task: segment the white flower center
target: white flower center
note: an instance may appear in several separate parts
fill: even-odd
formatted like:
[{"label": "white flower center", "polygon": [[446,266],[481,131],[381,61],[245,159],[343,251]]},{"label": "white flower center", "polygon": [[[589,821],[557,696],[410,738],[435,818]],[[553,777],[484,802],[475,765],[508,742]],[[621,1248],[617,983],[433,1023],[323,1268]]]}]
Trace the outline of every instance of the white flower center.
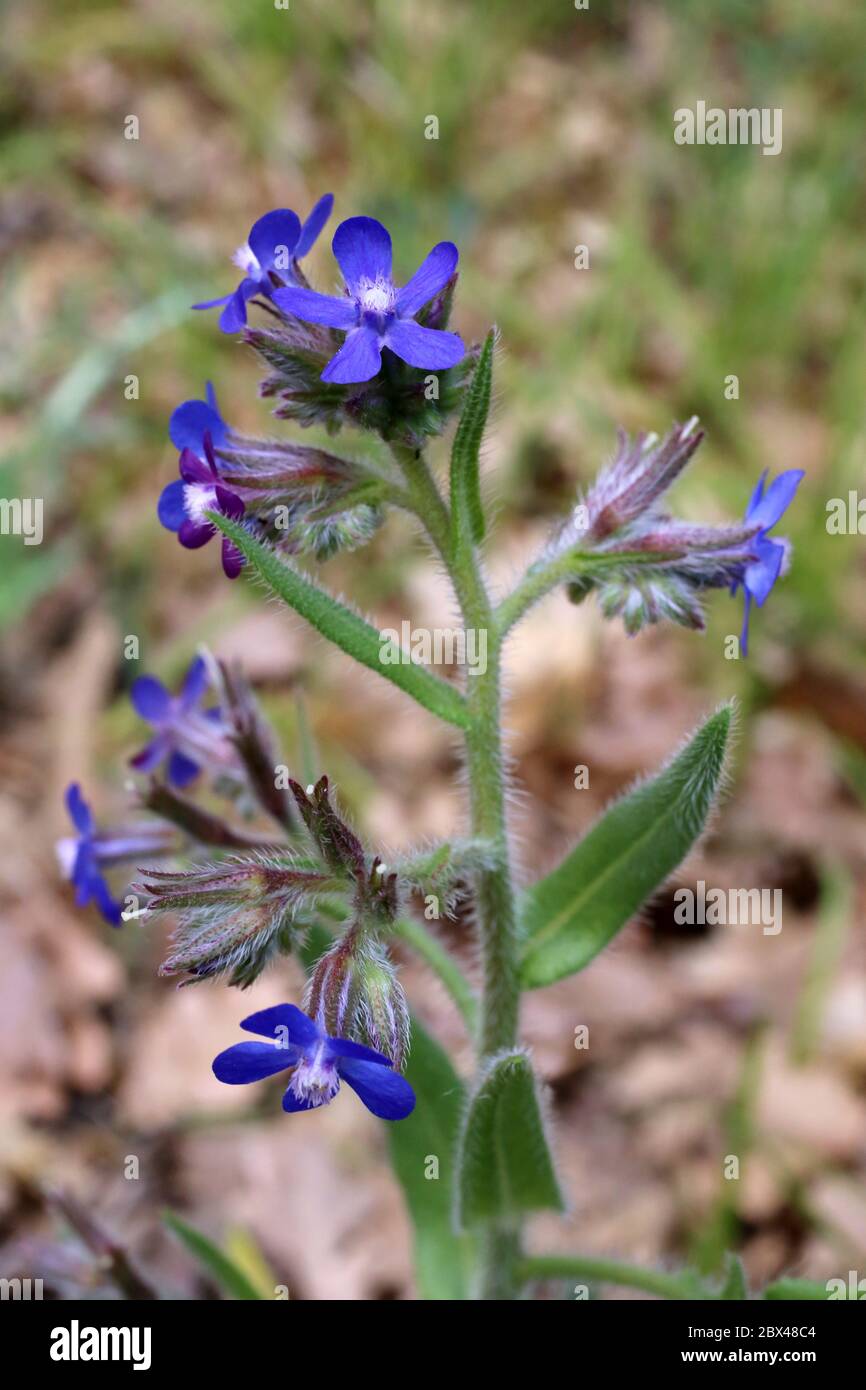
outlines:
[{"label": "white flower center", "polygon": [[328,1103],[339,1090],[340,1082],[334,1061],[326,1056],[324,1043],[319,1043],[311,1055],[304,1054],[295,1071],[290,1082],[290,1089],[297,1099],[316,1106]]},{"label": "white flower center", "polygon": [[393,285],[387,280],[379,278],[375,281],[364,280],[359,283],[359,302],[362,309],[367,312],[379,315],[388,313],[393,309],[395,294]]},{"label": "white flower center", "polygon": [[261,278],[261,267],[259,261],[246,242],[236,250],[232,257],[233,263],[247,276],[254,278]]},{"label": "white flower center", "polygon": [[218,510],[215,488],[209,485],[201,483],[190,483],[185,485],[184,492],[184,505],[188,518],[197,524],[203,524],[207,521],[206,512],[210,510]]}]

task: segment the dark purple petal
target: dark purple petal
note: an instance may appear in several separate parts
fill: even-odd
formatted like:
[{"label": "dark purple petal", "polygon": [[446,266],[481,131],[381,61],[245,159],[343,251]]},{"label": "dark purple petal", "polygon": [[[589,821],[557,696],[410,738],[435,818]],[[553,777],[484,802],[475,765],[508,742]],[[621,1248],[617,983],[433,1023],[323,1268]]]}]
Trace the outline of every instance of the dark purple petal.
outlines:
[{"label": "dark purple petal", "polygon": [[201,447],[198,453],[188,448],[183,449],[179,458],[179,468],[182,481],[186,483],[204,483],[211,486],[214,480],[212,471],[199,455],[204,452],[204,438]]},{"label": "dark purple petal", "polygon": [[376,219],[360,216],[343,221],[336,231],[331,245],[350,292],[356,296],[362,281],[390,280],[392,261],[392,245],[389,233]]},{"label": "dark purple petal", "polygon": [[170,745],[167,737],[157,736],[141,749],[139,753],[130,758],[130,765],[140,772],[148,773],[154,770],[162,761],[168,753]]},{"label": "dark purple petal", "polygon": [[216,533],[216,529],[211,522],[197,523],[187,519],[179,529],[178,536],[181,544],[187,549],[197,549],[206,544]]},{"label": "dark purple petal", "polygon": [[330,1052],[336,1057],[366,1061],[380,1065],[393,1066],[392,1060],[386,1055],[371,1048],[348,1039],[330,1038],[328,1044]]},{"label": "dark purple petal", "polygon": [[778,578],[785,555],[785,546],[780,542],[767,538],[761,538],[752,545],[758,557],[756,561],[746,567],[744,579],[744,586],[751,597],[762,607]]},{"label": "dark purple petal", "polygon": [[240,1026],[247,1031],[252,1032],[264,1037],[282,1039],[284,1029],[289,1041],[301,1048],[305,1048],[321,1040],[323,1035],[314,1021],[299,1008],[291,1004],[280,1004],[259,1011],[242,1020]]},{"label": "dark purple petal", "polygon": [[752,502],[746,518],[751,524],[759,525],[763,531],[776,524],[793,500],[800,482],[805,475],[804,470],[792,469],[784,472],[774,479],[757,503]]},{"label": "dark purple petal", "polygon": [[273,300],[280,309],[304,321],[344,329],[351,328],[357,321],[357,309],[354,301],[347,298],[321,294],[311,290],[295,287],[288,287],[281,289],[274,289]]},{"label": "dark purple petal", "polygon": [[346,384],[367,381],[377,374],[381,365],[381,341],[377,331],[368,327],[360,327],[349,332],[340,350],[328,363],[321,375],[322,381]]},{"label": "dark purple petal", "polygon": [[180,706],[183,711],[187,711],[196,705],[208,687],[209,683],[209,675],[207,665],[202,657],[196,656],[192,662],[185,676],[179,695]]},{"label": "dark purple petal", "polygon": [[425,328],[410,319],[395,320],[389,327],[384,338],[385,345],[411,366],[435,370],[446,369],[459,363],[465,355],[465,349],[461,339],[458,335],[438,330]]},{"label": "dark purple petal", "polygon": [[325,224],[330,216],[334,201],[333,194],[328,193],[322,196],[316,203],[303,224],[294,254],[296,259],[301,259],[307,254],[318,238]]},{"label": "dark purple petal", "polygon": [[182,480],[176,480],[165,487],[160,496],[157,509],[158,513],[158,519],[165,528],[173,532],[177,532],[186,519],[185,498],[185,486]]},{"label": "dark purple petal", "polygon": [[349,1060],[340,1064],[340,1074],[355,1091],[368,1109],[375,1115],[383,1119],[394,1121],[407,1117],[415,1107],[416,1099],[412,1087],[401,1075],[379,1064],[363,1061]]},{"label": "dark purple petal", "polygon": [[242,553],[228,538],[223,537],[221,556],[223,570],[226,577],[232,580],[238,577],[245,564],[245,558]]},{"label": "dark purple petal", "polygon": [[264,272],[275,267],[275,262],[279,254],[283,270],[288,270],[301,234],[301,225],[298,217],[291,209],[277,209],[266,214],[256,221],[249,234],[248,244]]},{"label": "dark purple petal", "polygon": [[229,429],[215,408],[202,400],[189,400],[178,406],[171,415],[169,426],[169,435],[172,442],[179,451],[190,449],[195,454],[200,456],[203,451],[203,438],[205,430],[209,430],[217,446],[227,438]]},{"label": "dark purple petal", "polygon": [[167,776],[170,784],[179,789],[186,787],[198,774],[200,769],[198,764],[176,749],[171,755],[168,765]]},{"label": "dark purple petal", "polygon": [[264,1043],[243,1042],[234,1045],[220,1053],[214,1060],[211,1068],[219,1081],[232,1085],[247,1084],[276,1074],[294,1065],[297,1059],[293,1049],[287,1049]]},{"label": "dark purple petal", "polygon": [[79,783],[73,783],[68,786],[65,796],[66,807],[75,828],[83,835],[88,835],[93,832],[94,824],[92,813],[82,794]]},{"label": "dark purple petal", "polygon": [[137,714],[149,722],[157,724],[169,715],[172,705],[172,697],[162,682],[153,676],[143,675],[135,680],[130,689],[130,699]]},{"label": "dark purple petal", "polygon": [[247,277],[241,281],[237,288],[228,301],[219,319],[220,330],[225,333],[231,333],[238,332],[247,322],[246,304],[248,300],[252,298],[259,292],[261,287],[258,280]]},{"label": "dark purple petal", "polygon": [[403,317],[412,316],[433,298],[451,277],[458,263],[459,255],[457,247],[452,242],[441,242],[434,247],[409,281],[399,290],[396,301],[396,312]]},{"label": "dark purple petal", "polygon": [[221,513],[230,519],[238,520],[244,516],[245,506],[242,500],[237,494],[218,484],[215,489],[216,502]]}]

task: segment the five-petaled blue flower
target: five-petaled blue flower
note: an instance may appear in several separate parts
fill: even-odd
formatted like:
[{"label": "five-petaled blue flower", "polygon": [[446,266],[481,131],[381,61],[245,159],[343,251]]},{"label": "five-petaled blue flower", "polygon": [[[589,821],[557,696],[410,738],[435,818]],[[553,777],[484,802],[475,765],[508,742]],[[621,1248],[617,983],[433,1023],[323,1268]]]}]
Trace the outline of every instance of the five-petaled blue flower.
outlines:
[{"label": "five-petaled blue flower", "polygon": [[220,768],[234,765],[236,757],[218,706],[203,711],[199,706],[209,684],[206,662],[198,656],[191,664],[178,694],[174,697],[157,678],[146,674],[137,678],[130,689],[130,698],[138,715],[154,726],[155,735],[147,745],[129,761],[140,772],[151,772],[167,759],[167,780],[178,789],[187,786],[198,774],[203,764]]},{"label": "five-petaled blue flower", "polygon": [[283,1110],[290,1113],[312,1109],[330,1102],[340,1089],[341,1079],[349,1084],[372,1114],[392,1122],[409,1116],[415,1105],[415,1093],[406,1079],[394,1071],[391,1060],[383,1054],[350,1040],[329,1037],[314,1021],[294,1005],[286,1004],[259,1011],[243,1020],[240,1027],[275,1042],[241,1042],[218,1054],[212,1065],[217,1079],[228,1084],[248,1084],[292,1068],[292,1075],[282,1101]]},{"label": "five-petaled blue flower", "polygon": [[94,900],[106,922],[116,927],[121,925],[122,903],[114,898],[102,872],[102,866],[150,855],[164,850],[167,842],[167,830],[156,822],[108,834],[98,831],[91,809],[85,800],[77,783],[72,783],[67,789],[65,798],[68,811],[77,835],[57,842],[57,853],[61,868],[76,888],[76,904],[83,907]]},{"label": "five-petaled blue flower", "polygon": [[781,473],[765,491],[766,469],[762,474],[748,505],[745,516],[746,523],[759,526],[760,530],[750,545],[758,557],[745,567],[741,578],[736,580],[731,590],[734,595],[742,582],[745,598],[744,617],[741,635],[741,653],[745,656],[748,650],[748,635],[751,601],[755,600],[759,607],[763,605],[779,577],[788,550],[787,541],[768,538],[767,533],[780,519],[792,501],[804,474],[804,470],[792,469]]},{"label": "five-petaled blue flower", "polygon": [[238,332],[247,322],[247,301],[259,294],[271,298],[276,286],[286,279],[294,279],[293,265],[310,251],[330,215],[333,204],[333,194],[326,194],[317,202],[303,225],[294,211],[287,209],[273,210],[256,221],[249,233],[248,241],[235,252],[234,262],[242,270],[244,278],[233,292],[225,296],[191,306],[196,310],[225,306],[219,320],[221,330],[227,333]]},{"label": "five-petaled blue flower", "polygon": [[[236,521],[244,515],[245,507],[242,498],[221,483],[210,430],[205,428],[201,442],[206,463],[189,447],[183,447],[179,459],[180,479],[168,484],[162,491],[157,508],[159,520],[166,529],[175,532],[184,547],[192,549],[201,547],[218,534],[218,529],[207,517],[206,513],[213,510]],[[244,565],[244,556],[225,535],[222,540],[222,566],[227,578],[235,579]],[[187,403],[207,408],[202,402]],[[177,410],[171,419],[176,420]]]},{"label": "five-petaled blue flower", "polygon": [[273,298],[278,307],[300,319],[347,331],[345,342],[322,372],[322,380],[345,384],[365,382],[378,374],[384,347],[413,367],[437,370],[453,367],[466,355],[459,335],[418,325],[413,316],[441,290],[455,272],[459,254],[454,243],[442,242],[435,246],[406,285],[398,289],[392,281],[392,243],[387,229],[370,217],[353,217],[339,224],[331,244],[347,285],[348,297],[334,297],[295,286],[274,290]]}]

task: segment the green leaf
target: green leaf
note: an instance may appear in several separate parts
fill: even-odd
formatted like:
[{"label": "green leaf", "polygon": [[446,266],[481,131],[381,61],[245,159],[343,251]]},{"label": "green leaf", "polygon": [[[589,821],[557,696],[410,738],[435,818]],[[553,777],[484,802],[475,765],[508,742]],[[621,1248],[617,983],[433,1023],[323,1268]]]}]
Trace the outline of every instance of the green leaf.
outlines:
[{"label": "green leaf", "polygon": [[[443,1049],[413,1019],[411,1051],[405,1074],[417,1094],[416,1108],[407,1119],[387,1125],[392,1164],[402,1187],[414,1228],[414,1251],[418,1291],[424,1299],[453,1301],[467,1299],[473,1249],[470,1237],[456,1234],[453,1222],[453,1195],[455,1183],[455,1157],[460,1117],[464,1102],[464,1088]],[[431,1159],[438,1159],[438,1176],[426,1176],[432,1171]]]},{"label": "green leaf", "polygon": [[471,1097],[461,1136],[459,1169],[458,1210],[460,1225],[466,1229],[501,1219],[511,1219],[525,1212],[546,1209],[563,1210],[563,1202],[546,1138],[535,1079],[526,1053],[514,1049],[491,1059]]},{"label": "green leaf", "polygon": [[734,1254],[728,1254],[724,1281],[719,1293],[719,1299],[726,1301],[747,1301],[749,1296],[748,1287],[744,1267],[739,1257]]},{"label": "green leaf", "polygon": [[392,682],[430,711],[445,721],[461,728],[467,727],[469,717],[465,701],[458,690],[413,661],[407,662],[382,663],[381,656],[383,641],[379,632],[361,616],[337,600],[277,555],[271,547],[255,539],[244,526],[215,512],[207,512],[208,518],[226,534],[244,555],[254,570],[274,593],[325,637],[361,664]]},{"label": "green leaf", "polygon": [[491,329],[486,338],[465,399],[465,403],[453,442],[451,457],[450,488],[453,524],[457,543],[467,531],[472,541],[477,544],[484,538],[485,521],[480,489],[479,455],[491,399],[493,356],[497,330]]},{"label": "green leaf", "polygon": [[542,987],[586,967],[684,859],[704,829],[720,786],[734,711],[731,703],[717,710],[697,731],[683,749],[655,778],[641,783],[608,810],[563,862],[525,894],[522,910],[524,941],[520,978],[525,988]]},{"label": "green leaf", "polygon": [[828,1292],[826,1285],[807,1280],[788,1278],[777,1281],[767,1286],[764,1291],[763,1297],[768,1300],[775,1301],[828,1301]]},{"label": "green leaf", "polygon": [[260,1301],[262,1295],[238,1264],[227,1255],[208,1238],[171,1211],[164,1211],[163,1221],[199,1263],[222,1289],[236,1299],[248,1301]]}]

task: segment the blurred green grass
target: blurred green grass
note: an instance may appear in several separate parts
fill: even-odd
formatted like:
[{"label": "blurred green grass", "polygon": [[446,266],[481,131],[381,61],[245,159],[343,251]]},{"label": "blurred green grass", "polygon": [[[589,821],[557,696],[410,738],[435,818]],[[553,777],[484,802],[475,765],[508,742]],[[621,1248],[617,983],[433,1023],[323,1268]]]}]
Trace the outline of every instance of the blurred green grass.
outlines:
[{"label": "blurred green grass", "polygon": [[[381,217],[393,231],[398,268],[409,271],[437,238],[454,237],[463,252],[457,326],[476,338],[495,319],[503,331],[498,420],[504,445],[494,490],[505,525],[523,513],[557,515],[610,449],[616,424],[654,430],[698,412],[710,432],[703,459],[679,491],[684,511],[738,514],[760,469],[806,464],[810,475],[787,526],[797,548],[793,572],[760,621],[781,638],[849,663],[862,661],[864,617],[849,597],[862,565],[856,539],[826,536],[824,502],[859,484],[864,436],[864,188],[861,147],[866,107],[866,11],[852,3],[712,1],[701,6],[598,4],[579,12],[564,0],[513,3],[292,3],[287,11],[229,3],[67,3],[58,16],[44,4],[14,0],[5,8],[0,111],[0,229],[5,267],[0,299],[6,327],[0,386],[5,423],[0,492],[46,498],[47,541],[39,550],[5,538],[2,623],[19,623],[82,566],[111,609],[144,625],[167,574],[184,575],[152,513],[156,494],[174,466],[165,431],[170,408],[214,378],[227,413],[249,429],[270,430],[250,357],[187,305],[233,284],[229,256],[257,215],[282,201],[303,211],[325,189],[337,193],[336,219],[360,211]],[[785,146],[776,159],[744,147],[676,147],[673,110],[701,98],[718,105],[782,106]],[[715,605],[707,653],[711,671],[732,617]],[[334,274],[325,242],[314,254],[313,270],[326,288]],[[130,371],[141,379],[140,400],[125,401],[122,382]],[[574,246],[590,245],[590,270],[573,269]],[[126,115],[139,115],[141,140],[122,139]],[[739,377],[740,400],[724,399],[725,377]],[[424,119],[438,116],[440,139],[424,140]],[[381,555],[390,575],[409,554]]]}]

